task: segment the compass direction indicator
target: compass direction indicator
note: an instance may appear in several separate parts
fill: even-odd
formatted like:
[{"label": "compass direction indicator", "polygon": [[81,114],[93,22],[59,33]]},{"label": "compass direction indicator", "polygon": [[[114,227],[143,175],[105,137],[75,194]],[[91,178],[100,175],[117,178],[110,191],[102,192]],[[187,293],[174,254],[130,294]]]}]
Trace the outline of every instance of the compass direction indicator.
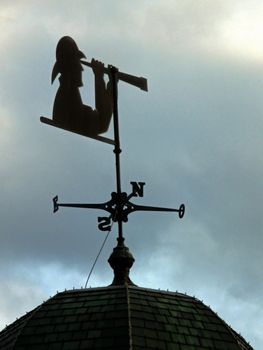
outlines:
[{"label": "compass direction indicator", "polygon": [[[121,179],[120,156],[121,152],[120,143],[118,111],[118,82],[122,81],[139,88],[144,91],[148,91],[147,81],[145,78],[135,76],[121,72],[115,67],[109,64],[106,68],[102,62],[92,59],[91,62],[84,61],[85,55],[79,50],[77,45],[73,39],[67,36],[61,38],[58,43],[56,50],[56,62],[53,68],[51,82],[55,80],[58,74],[60,74],[59,80],[60,84],[54,102],[52,119],[41,117],[41,122],[113,145],[114,147],[116,179],[116,191],[111,193],[111,199],[103,203],[60,203],[57,196],[53,198],[53,213],[57,212],[60,207],[64,207],[102,210],[108,212],[110,216],[98,216],[98,228],[102,231],[110,231],[113,222],[117,222],[118,226],[118,247],[124,247],[123,224],[127,222],[129,214],[138,211],[165,212],[174,212],[178,213],[179,218],[183,218],[185,211],[185,207],[182,203],[179,208],[168,208],[153,206],[138,205],[129,201],[134,197],[143,197],[145,182],[138,182],[134,181],[130,182],[132,190],[129,195],[121,190]],[[82,85],[82,77],[83,65],[92,68],[95,80],[95,109],[83,104],[80,94],[79,89]],[[107,131],[112,118],[113,120],[114,140],[100,135]],[[107,84],[104,80],[104,74],[108,75],[109,80]]]},{"label": "compass direction indicator", "polygon": [[98,209],[106,211],[111,215],[108,217],[98,217],[98,228],[102,231],[107,231],[110,227],[112,222],[128,222],[128,215],[136,211],[166,212],[177,212],[179,217],[179,218],[183,218],[185,211],[185,205],[183,204],[180,205],[179,209],[150,206],[137,205],[129,201],[131,198],[136,196],[143,197],[142,189],[145,183],[131,182],[133,190],[129,196],[126,192],[122,192],[119,196],[116,192],[112,192],[111,198],[108,202],[92,204],[80,203],[58,203],[58,196],[53,198],[53,211],[54,213],[58,211],[59,207],[69,207],[73,208],[94,209]]}]

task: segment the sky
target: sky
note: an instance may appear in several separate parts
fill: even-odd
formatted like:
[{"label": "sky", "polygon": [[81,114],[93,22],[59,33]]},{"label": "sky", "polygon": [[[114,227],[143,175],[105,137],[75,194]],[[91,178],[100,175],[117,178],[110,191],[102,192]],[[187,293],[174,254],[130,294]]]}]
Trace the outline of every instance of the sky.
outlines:
[{"label": "sky", "polygon": [[[116,66],[123,72],[148,78],[148,93],[119,81],[119,116],[122,154],[121,159],[122,191],[131,192],[130,180],[146,182],[143,198],[134,199],[135,204],[177,207],[183,202],[187,208],[182,220],[174,213],[133,213],[124,227],[125,242],[136,259],[130,275],[135,284],[145,287],[184,292],[203,301],[257,349],[263,347],[263,254],[263,217],[262,213],[263,143],[263,3],[259,0],[100,0],[53,1],[27,0],[0,0],[0,179],[1,183],[0,238],[0,329],[60,291],[84,286],[91,267],[106,235],[97,229],[97,217],[105,214],[101,211],[61,208],[56,214],[52,214],[52,198],[57,194],[61,202],[101,203],[109,200],[111,192],[115,190],[115,166],[112,146],[40,123],[39,116],[51,117],[54,98],[58,87],[58,80],[51,86],[51,73],[55,60],[56,45],[61,36],[68,35],[74,39],[89,61],[94,58]],[[114,277],[107,261],[116,243],[117,227],[114,225],[87,286],[93,287],[109,285]],[[94,107],[93,75],[89,68],[84,69],[81,93],[84,103]],[[106,137],[114,136],[111,125]]]}]

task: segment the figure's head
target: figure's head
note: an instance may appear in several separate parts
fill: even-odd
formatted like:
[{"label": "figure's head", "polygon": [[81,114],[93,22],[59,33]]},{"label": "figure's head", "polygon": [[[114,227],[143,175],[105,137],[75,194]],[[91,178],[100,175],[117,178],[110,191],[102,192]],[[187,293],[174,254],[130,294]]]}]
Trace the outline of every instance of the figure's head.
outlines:
[{"label": "figure's head", "polygon": [[62,75],[70,75],[77,85],[78,86],[82,85],[81,73],[83,69],[81,65],[80,59],[86,57],[78,48],[77,44],[72,38],[68,36],[63,36],[59,41],[57,45],[56,52],[56,62],[53,69],[52,76],[52,83],[56,77],[59,72]]},{"label": "figure's head", "polygon": [[56,58],[58,62],[61,62],[61,64],[71,64],[75,62],[80,60],[81,58],[85,58],[85,55],[79,50],[77,45],[75,41],[70,37],[68,36],[63,36],[59,41],[57,45],[56,52]]}]

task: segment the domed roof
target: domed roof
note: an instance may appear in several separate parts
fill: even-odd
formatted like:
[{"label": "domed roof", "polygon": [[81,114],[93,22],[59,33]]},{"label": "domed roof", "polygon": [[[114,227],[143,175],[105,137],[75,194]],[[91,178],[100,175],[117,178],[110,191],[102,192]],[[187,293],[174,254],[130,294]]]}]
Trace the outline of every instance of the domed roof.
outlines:
[{"label": "domed roof", "polygon": [[72,290],[59,293],[3,330],[0,334],[0,349],[5,350],[13,349],[22,350],[59,349],[63,350],[90,349],[124,349],[135,350],[144,349],[203,350],[207,349],[234,350],[242,349],[247,350],[252,348],[247,342],[214,313],[211,309],[195,298],[183,294],[143,288],[127,284],[106,287]]}]

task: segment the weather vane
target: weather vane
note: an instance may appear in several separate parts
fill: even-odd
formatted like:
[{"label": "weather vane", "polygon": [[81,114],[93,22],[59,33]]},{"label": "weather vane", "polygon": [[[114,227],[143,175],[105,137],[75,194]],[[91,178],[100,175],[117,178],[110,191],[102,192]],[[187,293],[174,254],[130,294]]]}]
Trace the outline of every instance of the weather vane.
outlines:
[{"label": "weather vane", "polygon": [[[137,87],[147,92],[147,80],[142,77],[138,77],[121,72],[115,67],[109,64],[107,68],[99,61],[93,59],[90,63],[84,60],[86,57],[79,49],[74,40],[68,36],[64,36],[59,40],[56,50],[56,61],[52,73],[52,84],[59,73],[60,75],[59,80],[60,84],[55,99],[53,109],[53,118],[49,119],[44,117],[40,118],[41,122],[107,143],[113,145],[114,149],[116,168],[116,191],[111,193],[111,199],[103,203],[93,204],[69,203],[59,203],[57,196],[53,198],[54,213],[61,207],[100,209],[109,213],[109,216],[98,217],[98,228],[103,231],[110,230],[112,222],[118,222],[118,243],[124,242],[123,231],[123,223],[128,222],[128,215],[134,211],[177,212],[180,219],[184,216],[185,207],[182,203],[178,209],[150,206],[136,205],[129,200],[134,197],[143,197],[145,182],[130,182],[131,186],[131,193],[122,192],[121,185],[120,155],[121,151],[120,144],[118,112],[118,81],[120,80]],[[92,68],[94,74],[95,84],[95,109],[83,104],[79,90],[82,85],[82,77],[83,65]],[[100,135],[108,130],[112,117],[113,114],[114,136],[113,140]],[[104,74],[108,74],[109,80],[107,85],[104,80]]]}]

